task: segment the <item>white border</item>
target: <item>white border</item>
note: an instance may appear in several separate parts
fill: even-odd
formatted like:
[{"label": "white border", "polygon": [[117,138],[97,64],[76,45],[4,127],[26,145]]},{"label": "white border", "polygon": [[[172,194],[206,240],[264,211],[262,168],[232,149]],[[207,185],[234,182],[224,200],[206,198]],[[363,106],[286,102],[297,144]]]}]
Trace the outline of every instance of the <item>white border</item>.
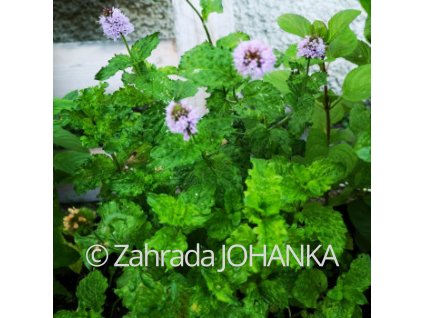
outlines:
[{"label": "white border", "polygon": [[2,13],[1,24],[2,33],[0,55],[1,66],[0,79],[1,100],[0,105],[0,138],[1,142],[0,165],[1,194],[0,229],[1,255],[0,266],[2,297],[0,309],[0,317],[52,317],[52,154],[52,39],[53,1],[27,1],[9,1],[2,3],[1,9]]},{"label": "white border", "polygon": [[423,276],[421,270],[423,259],[419,246],[422,241],[423,225],[423,190],[421,184],[423,179],[422,158],[423,135],[422,68],[422,20],[421,7],[419,2],[409,0],[399,1],[374,0],[372,6],[372,162],[372,314],[376,317],[417,317],[421,311]]}]

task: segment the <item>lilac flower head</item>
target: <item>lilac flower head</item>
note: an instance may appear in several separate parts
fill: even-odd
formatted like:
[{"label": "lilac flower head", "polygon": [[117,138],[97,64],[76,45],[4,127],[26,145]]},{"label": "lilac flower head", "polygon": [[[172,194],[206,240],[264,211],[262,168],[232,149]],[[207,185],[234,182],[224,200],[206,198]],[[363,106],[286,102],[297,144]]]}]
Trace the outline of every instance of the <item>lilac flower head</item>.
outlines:
[{"label": "lilac flower head", "polygon": [[127,17],[118,9],[113,7],[111,8],[104,8],[102,16],[101,14],[99,22],[103,29],[104,34],[109,38],[115,40],[122,35],[126,36],[134,31],[134,27]]},{"label": "lilac flower head", "polygon": [[298,56],[300,57],[311,58],[318,58],[323,59],[325,55],[325,51],[326,49],[325,44],[322,38],[318,37],[312,37],[308,36],[298,43]]},{"label": "lilac flower head", "polygon": [[273,70],[276,59],[275,55],[273,54],[272,49],[260,41],[258,40],[251,40],[249,41],[245,41],[240,43],[234,51],[233,56],[235,65],[239,73],[245,77],[250,76],[254,79],[260,78],[266,73]]},{"label": "lilac flower head", "polygon": [[189,104],[184,100],[180,100],[182,101],[176,102],[172,101],[166,108],[166,123],[169,129],[173,133],[178,133],[183,134],[184,140],[187,141],[189,140],[191,136],[197,133],[197,128],[196,126],[199,121],[208,111],[205,107],[194,107]]}]

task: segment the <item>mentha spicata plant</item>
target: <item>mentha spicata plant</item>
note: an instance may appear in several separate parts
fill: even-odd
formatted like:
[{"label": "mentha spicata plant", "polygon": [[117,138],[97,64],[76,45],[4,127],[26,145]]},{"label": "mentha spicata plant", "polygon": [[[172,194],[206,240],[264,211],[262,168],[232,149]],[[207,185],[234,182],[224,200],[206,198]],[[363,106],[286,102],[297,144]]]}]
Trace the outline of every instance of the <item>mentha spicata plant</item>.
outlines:
[{"label": "mentha spicata plant", "polygon": [[191,136],[197,133],[197,124],[200,119],[207,113],[207,109],[202,107],[197,107],[190,105],[186,100],[182,100],[178,102],[173,101],[166,107],[166,123],[170,131],[174,133],[179,133],[183,135],[184,140],[189,140]]},{"label": "mentha spicata plant", "polygon": [[[361,12],[357,10],[343,10],[326,21],[311,21],[297,14],[283,14],[276,20],[282,30],[298,37],[285,51],[265,45],[261,39],[253,40],[246,33],[234,32],[213,42],[207,27],[208,16],[223,11],[222,1],[202,1],[200,8],[193,6],[204,27],[207,41],[182,54],[178,67],[158,67],[147,60],[160,42],[159,33],[153,33],[132,43],[126,43],[125,36],[132,30],[127,19],[117,19],[127,26],[111,33],[113,39],[121,39],[127,46],[128,54],[115,54],[95,76],[99,85],[72,92],[62,98],[54,100],[54,309],[56,318],[95,317],[225,318],[250,317],[356,318],[369,316],[371,167],[370,24],[366,24],[363,40],[359,40],[349,25]],[[215,266],[171,266],[179,251],[187,255],[192,249],[204,256],[211,250]],[[341,88],[333,88],[330,64],[342,58],[355,65],[342,82]],[[250,254],[264,254],[241,266],[228,266],[219,273],[224,255],[222,245],[232,246],[231,263],[242,264],[244,248]],[[143,250],[147,244],[149,250],[168,251],[157,267],[153,256],[143,267],[132,251]],[[107,80],[119,73],[123,83],[117,91],[106,92]],[[71,202],[66,201],[60,190],[71,186],[82,196]],[[329,248],[338,261],[321,262]],[[102,266],[96,268],[86,257],[93,252]],[[95,201],[87,202],[85,193],[99,193]],[[302,265],[291,257],[295,254],[309,260]],[[187,260],[193,264],[197,258],[192,253]],[[113,266],[119,258],[119,264],[133,264],[126,267]],[[276,259],[265,267],[262,260]],[[362,0],[363,8],[369,8],[370,2]],[[200,105],[197,100],[200,95],[206,99]]]},{"label": "mentha spicata plant", "polygon": [[234,51],[233,56],[235,65],[239,73],[245,77],[249,76],[253,79],[257,79],[262,78],[264,74],[269,72],[273,70],[276,58],[271,48],[266,45],[258,40],[252,40],[250,41],[245,41],[240,43]]},{"label": "mentha spicata plant", "polygon": [[100,17],[99,22],[101,25],[105,36],[116,41],[120,37],[128,35],[134,31],[134,25],[130,22],[128,17],[123,14],[120,9],[113,7],[111,8],[107,8],[103,9],[103,13]]}]

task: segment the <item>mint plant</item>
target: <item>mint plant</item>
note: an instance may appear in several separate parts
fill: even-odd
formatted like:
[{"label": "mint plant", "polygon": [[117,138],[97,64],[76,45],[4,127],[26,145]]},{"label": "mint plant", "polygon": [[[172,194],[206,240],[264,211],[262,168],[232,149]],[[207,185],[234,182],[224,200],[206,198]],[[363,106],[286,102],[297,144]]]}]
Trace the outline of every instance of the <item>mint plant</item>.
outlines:
[{"label": "mint plant", "polygon": [[[208,40],[185,53],[177,67],[158,67],[147,60],[159,43],[159,33],[150,34],[129,46],[125,38],[134,28],[119,9],[105,9],[100,21],[107,37],[124,41],[129,54],[116,54],[95,76],[99,85],[70,93],[63,98],[54,100],[54,184],[71,183],[78,193],[100,188],[99,203],[80,203],[70,207],[59,203],[56,194],[54,206],[54,267],[55,317],[317,317],[337,318],[360,317],[369,313],[370,259],[370,62],[370,22],[366,22],[365,41],[358,40],[349,25],[361,12],[357,10],[344,10],[334,15],[328,22],[308,20],[296,14],[282,14],[277,21],[283,31],[301,37],[283,53],[241,32],[235,32],[213,42],[207,29],[208,15],[223,11],[221,0],[202,0],[200,11],[188,1],[202,21]],[[334,248],[339,264],[327,263],[322,267],[313,262],[307,266],[264,266],[259,260],[251,266],[231,267],[220,273],[216,267],[172,267],[170,261],[172,254],[166,255],[164,267],[114,267],[114,263],[120,256],[119,243],[141,251],[146,243],[153,249],[188,250],[197,247],[214,251],[218,263],[222,258],[221,245],[237,244],[259,250],[265,245],[271,250],[274,245],[298,247],[305,244]],[[357,65],[344,79],[341,94],[330,88],[330,64],[337,59],[345,59]],[[95,243],[107,247],[110,256],[104,266],[95,269],[86,259],[87,250]],[[106,93],[107,80],[121,70],[122,87],[112,93]],[[204,106],[189,97],[197,96],[201,88],[206,90]],[[362,0],[363,7],[370,15],[370,0]],[[121,261],[129,261],[132,256],[128,251]],[[325,250],[319,250],[316,255],[321,257]]]}]

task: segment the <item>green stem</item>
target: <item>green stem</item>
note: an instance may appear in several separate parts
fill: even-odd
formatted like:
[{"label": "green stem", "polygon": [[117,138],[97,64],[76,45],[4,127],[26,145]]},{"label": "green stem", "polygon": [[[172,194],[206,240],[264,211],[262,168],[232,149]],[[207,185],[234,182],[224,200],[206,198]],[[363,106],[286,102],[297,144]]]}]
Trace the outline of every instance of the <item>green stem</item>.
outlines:
[{"label": "green stem", "polygon": [[124,35],[121,33],[121,36],[123,41],[130,56],[132,59],[132,54],[126,39]]},{"label": "green stem", "polygon": [[308,58],[307,60],[306,73],[307,77],[309,73],[310,64],[310,60],[312,59]]},{"label": "green stem", "polygon": [[121,165],[120,165],[116,156],[115,153],[112,153],[111,156],[113,160],[113,161],[115,164],[118,171],[121,171],[122,170]]},{"label": "green stem", "polygon": [[[327,144],[329,147],[330,143],[330,131],[331,127],[330,114],[331,105],[329,97],[328,89],[328,85],[326,83],[324,87],[324,92],[323,101],[325,114],[326,120],[326,138]],[[321,67],[322,71],[327,74],[327,70],[324,61]]]},{"label": "green stem", "polygon": [[125,45],[129,55],[131,59],[133,64],[134,64],[133,67],[136,73],[139,73],[139,71],[135,64],[135,60],[132,54],[131,50],[125,37],[121,32],[121,36],[123,41]]},{"label": "green stem", "polygon": [[186,1],[200,19],[202,23],[204,29],[209,43],[212,45],[213,45],[210,34],[206,25],[206,23],[199,11],[198,11],[192,3],[188,0],[186,0]]}]

